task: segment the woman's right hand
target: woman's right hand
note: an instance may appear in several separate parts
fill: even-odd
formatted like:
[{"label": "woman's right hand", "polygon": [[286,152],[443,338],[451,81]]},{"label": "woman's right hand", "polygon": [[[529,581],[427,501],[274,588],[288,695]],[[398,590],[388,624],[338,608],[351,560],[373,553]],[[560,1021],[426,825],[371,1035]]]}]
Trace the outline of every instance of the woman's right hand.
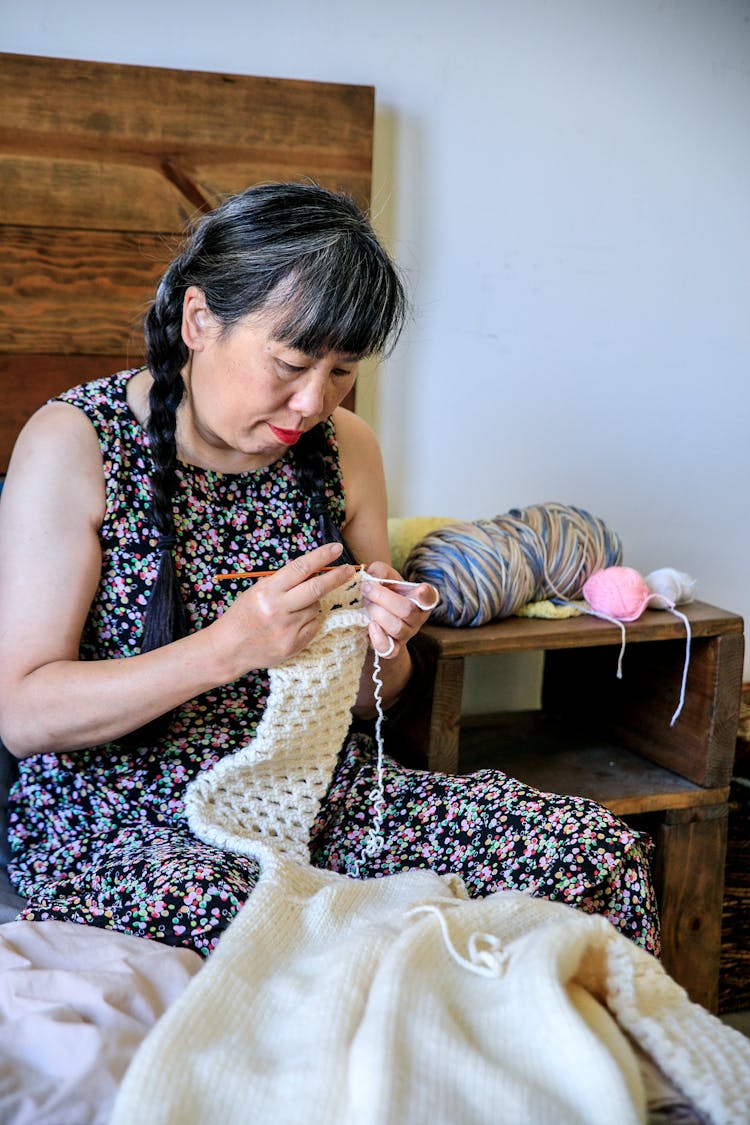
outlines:
[{"label": "woman's right hand", "polygon": [[203,632],[206,637],[210,634],[222,683],[228,683],[253,669],[272,667],[295,655],[308,645],[321,626],[320,602],[323,597],[352,579],[355,572],[352,565],[338,565],[327,571],[323,569],[333,565],[343,549],[340,543],[331,543],[314,549],[280,567],[271,575],[258,579],[251,588],[241,593],[227,610]]}]

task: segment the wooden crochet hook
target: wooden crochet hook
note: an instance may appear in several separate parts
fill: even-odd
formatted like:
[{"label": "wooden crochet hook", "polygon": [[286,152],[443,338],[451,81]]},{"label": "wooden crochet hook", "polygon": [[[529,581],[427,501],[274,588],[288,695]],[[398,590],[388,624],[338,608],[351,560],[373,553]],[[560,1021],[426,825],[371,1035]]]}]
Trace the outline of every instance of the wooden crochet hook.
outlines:
[{"label": "wooden crochet hook", "polygon": [[[269,570],[241,571],[222,573],[214,576],[214,582],[245,578],[255,579],[273,575],[279,568]],[[320,569],[317,573],[322,573],[339,569],[340,563],[339,566],[326,566]],[[365,564],[353,564],[355,570],[361,570],[365,568]]]},{"label": "wooden crochet hook", "polygon": [[[276,570],[239,571],[219,574],[214,577],[214,582],[246,578],[255,579],[276,574]],[[408,590],[414,590],[425,583],[410,582],[402,579],[379,578],[366,573],[366,579],[375,583],[402,587]],[[434,609],[439,604],[440,598],[438,591],[430,586],[434,595],[434,601],[430,604],[425,604],[415,597],[406,592],[406,596],[422,610],[428,612]],[[316,573],[322,573],[338,569],[338,566],[327,566],[322,568]],[[366,564],[353,564],[355,571],[366,570]]]}]

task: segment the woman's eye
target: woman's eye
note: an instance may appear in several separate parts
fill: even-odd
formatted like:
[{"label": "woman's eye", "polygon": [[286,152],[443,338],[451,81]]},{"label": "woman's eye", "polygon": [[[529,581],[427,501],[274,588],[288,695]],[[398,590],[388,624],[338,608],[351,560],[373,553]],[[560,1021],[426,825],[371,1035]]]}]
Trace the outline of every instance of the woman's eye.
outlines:
[{"label": "woman's eye", "polygon": [[[310,365],[308,363],[296,364],[278,357],[276,358],[277,369],[282,377],[294,379],[304,374],[308,369]],[[332,368],[330,374],[335,378],[350,378],[356,374],[356,366],[352,367],[336,367]]]}]

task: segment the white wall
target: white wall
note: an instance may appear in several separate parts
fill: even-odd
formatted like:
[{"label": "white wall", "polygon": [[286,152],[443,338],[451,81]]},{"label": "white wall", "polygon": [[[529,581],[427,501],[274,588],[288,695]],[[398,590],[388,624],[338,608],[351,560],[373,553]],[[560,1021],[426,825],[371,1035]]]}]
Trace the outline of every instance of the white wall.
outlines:
[{"label": "white wall", "polygon": [[9,51],[189,68],[373,84],[377,99],[374,203],[378,225],[408,273],[416,314],[395,357],[365,381],[361,399],[380,433],[388,469],[392,514],[443,514],[470,519],[553,498],[588,508],[620,532],[627,562],[645,571],[670,564],[696,576],[699,596],[750,617],[748,486],[750,478],[750,3],[743,0],[382,0],[365,5],[354,0],[213,0],[131,0],[115,4],[82,0],[0,0],[0,47]]}]

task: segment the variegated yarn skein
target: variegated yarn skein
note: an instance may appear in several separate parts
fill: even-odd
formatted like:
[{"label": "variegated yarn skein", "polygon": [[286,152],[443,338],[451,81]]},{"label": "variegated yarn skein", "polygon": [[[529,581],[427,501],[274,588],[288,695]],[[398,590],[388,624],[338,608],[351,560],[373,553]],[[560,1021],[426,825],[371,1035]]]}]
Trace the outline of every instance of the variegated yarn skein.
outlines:
[{"label": "variegated yarn skein", "polygon": [[413,547],[404,565],[404,578],[430,583],[437,588],[441,601],[431,617],[435,623],[457,626],[477,626],[512,615],[529,602],[552,598],[571,600],[581,597],[582,587],[592,572],[621,563],[622,549],[619,537],[599,518],[578,507],[552,502],[512,510],[489,519],[454,523],[429,533]]}]

